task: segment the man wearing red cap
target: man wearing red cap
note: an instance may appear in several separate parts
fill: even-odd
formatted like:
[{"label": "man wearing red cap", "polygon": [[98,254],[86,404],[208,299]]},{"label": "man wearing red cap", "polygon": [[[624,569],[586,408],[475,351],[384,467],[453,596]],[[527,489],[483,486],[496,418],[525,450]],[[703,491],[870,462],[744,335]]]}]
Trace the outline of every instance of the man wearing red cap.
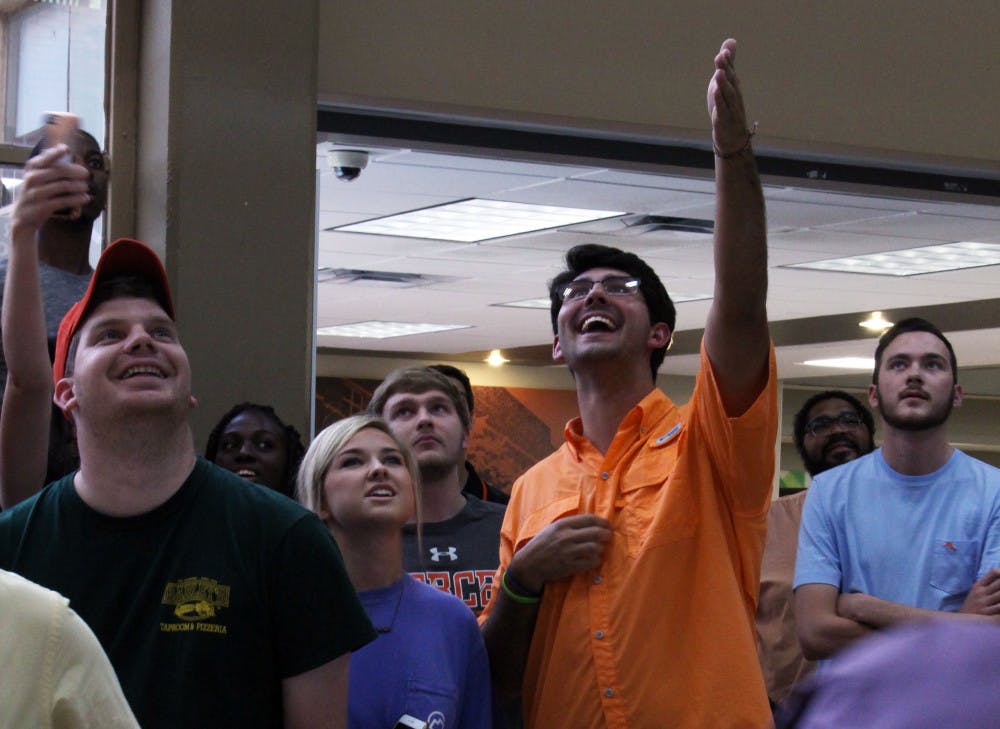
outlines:
[{"label": "man wearing red cap", "polygon": [[[197,458],[187,412],[195,405],[188,358],[179,340],[166,274],[156,255],[144,244],[123,238],[104,250],[84,297],[68,311],[59,328],[54,366],[55,402],[76,427],[81,469],[49,485],[35,496],[0,515],[0,566],[70,597],[72,607],[88,623],[107,652],[138,721],[144,727],[215,726],[264,727],[344,727],[348,653],[375,637],[346,576],[340,555],[326,528],[314,515],[289,500]],[[34,187],[34,194],[55,211],[83,192],[58,180],[72,175],[49,169],[52,184]]]}]

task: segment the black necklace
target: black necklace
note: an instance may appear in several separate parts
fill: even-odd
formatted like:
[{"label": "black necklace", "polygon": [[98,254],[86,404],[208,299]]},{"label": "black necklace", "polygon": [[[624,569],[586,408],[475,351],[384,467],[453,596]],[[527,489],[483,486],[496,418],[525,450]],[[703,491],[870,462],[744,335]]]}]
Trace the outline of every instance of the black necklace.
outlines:
[{"label": "black necklace", "polygon": [[374,626],[377,633],[380,634],[387,634],[391,632],[398,616],[404,593],[407,589],[410,580],[409,576],[404,573],[403,579],[403,583],[400,588],[395,607],[392,614],[392,618],[388,625],[383,627],[378,626]]}]

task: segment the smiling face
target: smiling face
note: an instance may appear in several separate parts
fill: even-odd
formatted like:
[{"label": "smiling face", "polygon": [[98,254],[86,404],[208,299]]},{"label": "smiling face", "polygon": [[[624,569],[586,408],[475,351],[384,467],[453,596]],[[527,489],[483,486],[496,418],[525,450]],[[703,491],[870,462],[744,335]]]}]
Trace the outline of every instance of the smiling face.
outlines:
[{"label": "smiling face", "polygon": [[389,396],[381,413],[394,433],[412,449],[423,474],[455,468],[464,464],[466,449],[468,445],[468,432],[451,397],[445,392],[433,389],[420,393],[400,392]]},{"label": "smiling face", "polygon": [[122,297],[109,300],[97,305],[79,329],[71,374],[57,383],[54,397],[58,406],[75,417],[93,418],[150,412],[170,413],[183,417],[195,403],[191,393],[191,373],[187,355],[180,343],[176,325],[157,302],[144,298]]},{"label": "smiling face", "polygon": [[[669,329],[665,323],[652,324],[645,301],[639,292],[622,295],[610,295],[602,285],[593,285],[585,297],[565,300],[559,310],[556,321],[556,336],[553,347],[553,360],[565,362],[573,371],[579,371],[590,363],[614,361],[633,368],[645,370],[645,376],[649,376],[649,353],[653,350],[665,346],[669,339]],[[581,274],[573,280],[602,281],[609,277],[629,277],[625,271],[608,268],[594,268]]]},{"label": "smiling face", "polygon": [[415,498],[413,484],[404,456],[391,436],[376,428],[368,427],[359,431],[345,443],[343,448],[335,454],[322,480],[322,504],[319,511],[321,518],[337,533],[363,532],[379,527],[397,530],[415,515]]},{"label": "smiling face", "polygon": [[[864,422],[859,416],[851,403],[836,397],[831,397],[820,401],[811,407],[806,419],[807,427],[802,443],[802,455],[805,467],[811,476],[864,455],[873,449],[873,437]],[[847,425],[838,421],[843,415],[852,422]],[[814,424],[821,427],[811,428]],[[820,432],[809,432],[814,429]]]},{"label": "smiling face", "polygon": [[249,409],[241,412],[231,419],[222,432],[215,457],[216,464],[248,480],[280,491],[284,483],[287,453],[287,445],[284,430],[266,414],[256,410]]},{"label": "smiling face", "polygon": [[947,347],[939,338],[929,332],[911,331],[899,335],[886,347],[880,359],[877,383],[869,387],[869,399],[873,408],[877,408],[887,426],[904,431],[916,431],[929,430],[940,426],[946,422],[953,406],[961,405],[962,389],[956,384]]}]

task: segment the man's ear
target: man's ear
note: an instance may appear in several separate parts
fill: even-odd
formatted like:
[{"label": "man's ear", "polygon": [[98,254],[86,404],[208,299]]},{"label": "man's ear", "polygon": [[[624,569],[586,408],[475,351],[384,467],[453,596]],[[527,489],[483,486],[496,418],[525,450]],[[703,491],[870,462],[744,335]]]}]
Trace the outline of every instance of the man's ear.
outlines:
[{"label": "man's ear", "polygon": [[871,408],[877,410],[879,406],[879,401],[878,394],[877,385],[871,383],[868,387],[868,398],[869,404]]},{"label": "man's ear", "polygon": [[661,322],[652,325],[648,341],[651,350],[656,350],[668,345],[671,341],[671,331],[668,324]]},{"label": "man's ear", "polygon": [[75,396],[74,385],[72,378],[67,377],[61,379],[56,383],[53,395],[53,403],[68,417],[70,417],[70,413],[79,405]]},{"label": "man's ear", "polygon": [[198,406],[198,402],[196,398],[192,395],[190,396],[189,397],[189,409],[194,409]]},{"label": "man's ear", "polygon": [[964,396],[964,391],[961,385],[955,383],[954,387],[953,398],[953,407],[960,407],[962,403]]},{"label": "man's ear", "polygon": [[552,357],[553,361],[559,363],[563,361],[563,356],[562,354],[558,335],[554,336],[552,351]]}]

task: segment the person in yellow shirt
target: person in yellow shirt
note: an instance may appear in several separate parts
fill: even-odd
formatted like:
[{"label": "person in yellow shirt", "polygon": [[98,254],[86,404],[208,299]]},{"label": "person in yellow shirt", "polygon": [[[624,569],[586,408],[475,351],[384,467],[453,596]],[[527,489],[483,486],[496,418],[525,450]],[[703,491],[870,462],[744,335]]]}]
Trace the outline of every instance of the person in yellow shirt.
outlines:
[{"label": "person in yellow shirt", "polygon": [[138,725],[123,695],[113,668],[93,633],[71,608],[66,598],[8,571],[0,570],[0,659],[5,668],[4,677],[0,684],[0,729],[79,729],[100,727],[104,729],[138,729]]},{"label": "person in yellow shirt", "polygon": [[581,245],[566,253],[567,268],[550,285],[554,361],[566,363],[575,379],[580,415],[566,426],[566,441],[558,451],[529,470],[515,483],[501,535],[501,562],[492,599],[481,621],[498,692],[522,699],[525,724],[529,729],[548,727],[765,727],[771,717],[756,654],[753,624],[766,517],[773,474],[777,416],[775,368],[765,310],[767,274],[764,202],[734,60],[736,41],[723,42],[708,89],[716,172],[715,289],[703,336],[700,368],[690,403],[677,407],[654,384],[675,328],[675,308],[655,271],[635,254],[599,245]]}]

